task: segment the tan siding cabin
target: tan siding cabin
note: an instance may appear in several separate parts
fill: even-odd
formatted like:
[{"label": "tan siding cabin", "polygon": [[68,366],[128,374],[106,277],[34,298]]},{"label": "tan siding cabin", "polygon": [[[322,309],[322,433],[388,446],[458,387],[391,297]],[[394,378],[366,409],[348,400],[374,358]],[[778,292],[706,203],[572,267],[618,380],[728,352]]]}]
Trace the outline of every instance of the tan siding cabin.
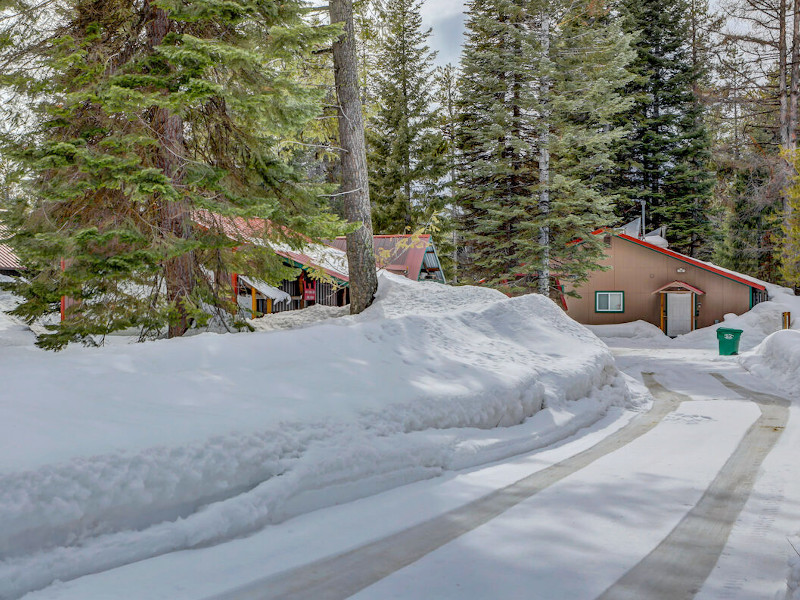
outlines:
[{"label": "tan siding cabin", "polygon": [[767,299],[766,287],[754,280],[625,234],[598,233],[605,236],[608,256],[602,264],[610,269],[592,273],[588,281],[572,289],[579,294],[581,298],[565,297],[568,314],[580,323],[593,325],[622,323],[643,320],[659,326],[667,335],[675,336],[720,322],[727,313],[743,314],[757,303]]}]

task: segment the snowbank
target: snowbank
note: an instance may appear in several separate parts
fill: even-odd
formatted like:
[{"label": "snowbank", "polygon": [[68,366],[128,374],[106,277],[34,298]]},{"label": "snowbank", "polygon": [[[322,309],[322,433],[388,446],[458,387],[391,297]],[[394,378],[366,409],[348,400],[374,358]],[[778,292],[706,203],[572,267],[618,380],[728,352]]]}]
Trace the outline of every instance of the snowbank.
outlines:
[{"label": "snowbank", "polygon": [[56,355],[30,347],[0,348],[0,599],[15,598],[30,590],[160,554],[220,542],[309,510],[364,496],[395,486],[542,447],[598,420],[611,406],[633,401],[607,347],[547,299],[534,295],[512,298],[486,288],[450,287],[382,274],[377,302],[361,315],[330,319],[302,329],[240,335],[205,334],[185,339],[94,349],[70,348]]},{"label": "snowbank", "polygon": [[781,303],[770,301],[758,304],[749,311],[738,316],[734,314],[727,314],[721,323],[708,327],[703,328],[675,338],[674,342],[676,346],[693,348],[718,349],[716,330],[720,327],[739,329],[743,331],[740,342],[740,351],[745,351],[753,348],[759,344],[769,335],[781,329],[782,323],[782,313],[785,309]]},{"label": "snowbank", "polygon": [[246,322],[257,331],[271,331],[300,328],[315,324],[328,319],[349,315],[349,306],[337,307],[316,304],[303,310],[284,311],[279,313],[267,314],[257,318]]},{"label": "snowbank", "polygon": [[[18,298],[6,290],[0,289],[0,346],[31,346],[35,341],[35,337],[28,326],[22,321],[5,313],[16,307],[19,302]],[[10,282],[12,278],[4,275],[0,275],[0,283]]]},{"label": "snowbank", "polygon": [[783,387],[788,394],[800,394],[800,330],[782,330],[768,336],[765,340],[752,351],[740,357],[740,362],[746,369],[768,381],[785,383]]},{"label": "snowbank", "polygon": [[749,311],[738,316],[734,314],[725,315],[722,323],[713,326],[703,328],[678,337],[674,341],[675,346],[693,348],[718,349],[716,330],[720,327],[739,329],[743,331],[740,343],[740,351],[744,352],[752,349],[759,345],[764,339],[782,328],[782,314],[789,311],[792,315],[792,329],[800,329],[800,297],[794,295],[792,290],[763,282],[747,277],[766,286],[769,294],[769,301],[758,304]]},{"label": "snowbank", "polygon": [[596,335],[604,340],[625,339],[656,339],[668,341],[669,339],[660,328],[648,322],[641,320],[620,324],[600,325],[587,325],[586,327]]}]

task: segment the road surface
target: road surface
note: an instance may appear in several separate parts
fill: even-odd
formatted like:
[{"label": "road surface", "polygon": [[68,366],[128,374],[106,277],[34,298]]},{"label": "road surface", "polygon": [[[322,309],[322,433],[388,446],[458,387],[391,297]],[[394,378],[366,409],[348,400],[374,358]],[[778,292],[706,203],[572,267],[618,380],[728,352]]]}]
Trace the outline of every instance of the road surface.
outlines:
[{"label": "road surface", "polygon": [[[634,599],[677,600],[694,598],[716,565],[731,532],[752,491],[761,466],[786,426],[789,413],[786,399],[742,386],[720,373],[708,371],[697,401],[696,396],[669,389],[659,382],[659,373],[642,375],[655,399],[652,409],[592,447],[456,509],[383,538],[309,564],[258,579],[226,593],[210,596],[208,600],[322,600],[406,598],[588,599],[615,600]],[[716,382],[715,397],[708,401],[709,378]]]}]

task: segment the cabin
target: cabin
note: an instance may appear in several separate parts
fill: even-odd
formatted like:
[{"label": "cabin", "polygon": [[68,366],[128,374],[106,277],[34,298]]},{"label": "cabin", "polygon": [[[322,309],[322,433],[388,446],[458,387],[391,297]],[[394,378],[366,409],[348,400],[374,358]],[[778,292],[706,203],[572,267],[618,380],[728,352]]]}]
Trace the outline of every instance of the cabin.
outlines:
[{"label": "cabin", "polygon": [[[243,314],[255,316],[305,308],[317,304],[329,306],[344,306],[350,303],[346,237],[339,237],[327,244],[309,242],[301,251],[290,248],[284,244],[271,244],[272,248],[285,264],[300,269],[296,279],[281,281],[273,286],[252,274],[233,273],[229,274],[236,302]],[[441,265],[430,235],[377,235],[374,240],[377,267],[419,281],[427,280],[445,283]],[[272,226],[260,219],[244,219],[236,217],[224,217],[204,210],[194,211],[193,218],[196,226],[205,229],[216,227],[233,239],[245,239],[249,243],[262,243],[263,230]],[[17,275],[21,267],[16,256],[8,246],[0,244],[0,274]],[[75,303],[65,296],[62,300],[61,312],[63,321],[65,309]],[[318,274],[325,274],[324,280],[319,278]]]},{"label": "cabin", "polygon": [[[298,278],[291,281],[285,280],[274,287],[249,275],[233,274],[232,282],[240,308],[255,315],[301,309],[317,304],[332,306],[343,306],[349,303],[349,282],[346,253],[347,243],[345,236],[332,239],[329,244],[309,243],[301,252],[280,246],[273,246],[277,254],[283,258],[286,264],[301,269]],[[433,281],[445,283],[443,270],[430,235],[375,235],[373,239],[377,267],[416,281]],[[313,274],[321,270],[326,274],[328,281],[317,280]]]},{"label": "cabin", "polygon": [[[251,313],[254,318],[259,314],[269,314],[305,308],[317,304],[329,306],[344,306],[349,303],[349,282],[346,257],[341,251],[321,244],[310,244],[305,250],[308,254],[284,248],[275,248],[276,253],[283,258],[286,264],[300,269],[298,276],[292,280],[284,280],[273,286],[251,275],[231,274],[231,283],[240,308]],[[320,280],[313,274],[322,272],[327,276],[326,280]]]},{"label": "cabin", "polygon": [[[296,250],[283,243],[271,242],[270,247],[287,265],[299,269],[297,277],[291,280],[286,279],[274,285],[267,283],[251,273],[229,273],[234,296],[241,312],[255,317],[261,314],[269,314],[305,308],[317,304],[332,306],[343,306],[349,303],[349,283],[347,258],[345,253],[328,245],[314,242],[310,238],[301,250]],[[246,244],[264,245],[264,231],[270,231],[274,226],[271,222],[256,218],[227,217],[204,210],[198,210],[193,213],[193,219],[197,227],[204,229],[215,228],[233,240],[241,240]]]},{"label": "cabin", "polygon": [[609,269],[594,271],[587,281],[576,286],[566,285],[565,292],[575,291],[580,297],[564,296],[567,313],[580,323],[591,325],[615,324],[643,320],[659,326],[664,333],[672,337],[721,322],[727,313],[741,314],[768,298],[766,288],[761,281],[679,253],[636,236],[623,233],[600,230],[594,235],[603,235],[607,256],[601,264]]},{"label": "cabin", "polygon": [[[439,258],[430,235],[413,235],[377,235],[373,236],[376,261],[378,267],[395,274],[417,281],[435,281],[441,283],[446,282]],[[338,237],[331,242],[332,246],[346,253],[347,243],[345,237]]]}]

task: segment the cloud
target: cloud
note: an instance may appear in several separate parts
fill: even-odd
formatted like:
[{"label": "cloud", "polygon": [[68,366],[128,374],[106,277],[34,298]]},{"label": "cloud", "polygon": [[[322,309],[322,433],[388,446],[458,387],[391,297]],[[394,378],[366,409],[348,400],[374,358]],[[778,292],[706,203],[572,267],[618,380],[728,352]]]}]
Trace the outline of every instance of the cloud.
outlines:
[{"label": "cloud", "polygon": [[454,16],[462,14],[464,10],[464,4],[463,0],[425,0],[421,8],[421,14],[424,22],[431,24],[436,21],[444,19],[448,19]]},{"label": "cloud", "polygon": [[[456,11],[444,16],[440,16],[424,24],[432,28],[433,32],[429,42],[431,49],[438,52],[436,63],[442,65],[449,63],[457,63],[459,59],[463,42],[464,22],[463,12]],[[441,0],[434,0],[442,4]]]}]

